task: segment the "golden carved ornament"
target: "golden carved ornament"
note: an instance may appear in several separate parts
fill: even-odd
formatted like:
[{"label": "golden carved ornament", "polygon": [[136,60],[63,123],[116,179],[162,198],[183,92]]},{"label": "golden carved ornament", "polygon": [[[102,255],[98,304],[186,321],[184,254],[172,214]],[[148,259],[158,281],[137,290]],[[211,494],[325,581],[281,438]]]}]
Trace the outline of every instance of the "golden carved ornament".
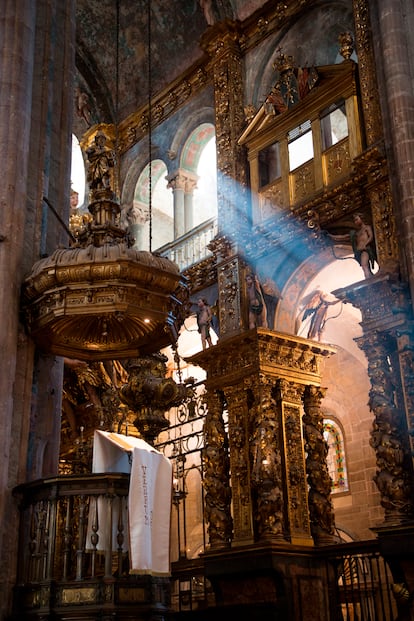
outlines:
[{"label": "golden carved ornament", "polygon": [[133,248],[127,233],[117,225],[120,209],[112,191],[105,153],[100,161],[99,155],[93,160],[93,172],[90,176],[92,189],[89,210],[94,220],[79,234],[78,241],[71,247],[56,250],[52,255],[37,262],[23,284],[22,299],[27,326],[31,335],[41,348],[54,354],[84,360],[103,360],[132,357],[152,353],[175,341],[188,309],[188,289],[181,276],[177,265],[166,258]]}]

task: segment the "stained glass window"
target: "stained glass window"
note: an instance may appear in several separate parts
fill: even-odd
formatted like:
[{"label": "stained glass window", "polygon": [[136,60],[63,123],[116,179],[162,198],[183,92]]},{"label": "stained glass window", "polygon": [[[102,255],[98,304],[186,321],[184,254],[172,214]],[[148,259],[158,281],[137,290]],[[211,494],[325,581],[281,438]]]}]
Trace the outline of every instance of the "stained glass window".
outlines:
[{"label": "stained glass window", "polygon": [[328,446],[327,462],[329,474],[332,481],[332,493],[337,493],[349,491],[343,433],[338,423],[331,419],[324,419],[323,429],[324,431],[324,437]]}]

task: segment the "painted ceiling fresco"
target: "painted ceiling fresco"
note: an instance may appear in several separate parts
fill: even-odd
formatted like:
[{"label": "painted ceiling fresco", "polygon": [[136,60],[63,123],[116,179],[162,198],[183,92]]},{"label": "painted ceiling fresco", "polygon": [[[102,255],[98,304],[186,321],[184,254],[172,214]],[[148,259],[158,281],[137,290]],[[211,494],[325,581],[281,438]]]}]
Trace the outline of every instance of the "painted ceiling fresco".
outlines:
[{"label": "painted ceiling fresco", "polygon": [[[227,17],[231,19],[241,10],[243,16],[260,4],[259,0],[252,2],[235,2],[233,7],[229,0],[135,0],[78,0],[77,5],[77,39],[76,43],[78,72],[77,85],[95,101],[94,121],[109,121],[117,116],[120,121],[148,100],[149,75],[152,93],[157,93],[167,84],[171,82],[202,56],[203,52],[199,44],[200,38],[209,26],[209,22]],[[147,52],[149,41],[151,52],[150,62]]]},{"label": "painted ceiling fresco", "polygon": [[[243,19],[264,3],[258,0],[77,0],[77,38],[76,43],[77,85],[81,92],[88,94],[91,105],[92,122],[110,122],[115,119],[122,120],[148,100],[148,85],[154,95],[179,76],[189,67],[203,56],[199,41],[211,22],[225,18],[234,19]],[[149,46],[151,51],[150,59],[148,53]]]}]

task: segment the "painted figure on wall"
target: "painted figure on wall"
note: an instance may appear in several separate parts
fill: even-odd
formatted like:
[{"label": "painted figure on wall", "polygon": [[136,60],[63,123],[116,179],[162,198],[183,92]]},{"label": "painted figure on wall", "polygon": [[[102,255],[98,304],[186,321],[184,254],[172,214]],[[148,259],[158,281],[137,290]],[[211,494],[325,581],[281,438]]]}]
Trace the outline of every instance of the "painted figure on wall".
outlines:
[{"label": "painted figure on wall", "polygon": [[319,289],[316,289],[308,298],[308,300],[304,309],[301,321],[305,322],[308,318],[310,321],[306,338],[320,341],[327,319],[327,311],[330,306],[338,304],[340,300],[332,300],[328,299],[328,295]]}]

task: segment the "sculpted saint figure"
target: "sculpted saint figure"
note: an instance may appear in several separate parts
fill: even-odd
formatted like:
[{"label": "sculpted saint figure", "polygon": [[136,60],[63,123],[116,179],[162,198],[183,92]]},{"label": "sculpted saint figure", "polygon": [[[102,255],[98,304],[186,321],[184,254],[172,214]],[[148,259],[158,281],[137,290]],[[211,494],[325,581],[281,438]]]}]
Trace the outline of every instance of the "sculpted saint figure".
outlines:
[{"label": "sculpted saint figure", "polygon": [[115,156],[113,151],[106,146],[106,142],[107,138],[103,132],[100,131],[96,134],[94,142],[86,151],[89,163],[89,167],[88,171],[87,180],[91,189],[110,189],[110,169],[114,167],[115,163]]}]

